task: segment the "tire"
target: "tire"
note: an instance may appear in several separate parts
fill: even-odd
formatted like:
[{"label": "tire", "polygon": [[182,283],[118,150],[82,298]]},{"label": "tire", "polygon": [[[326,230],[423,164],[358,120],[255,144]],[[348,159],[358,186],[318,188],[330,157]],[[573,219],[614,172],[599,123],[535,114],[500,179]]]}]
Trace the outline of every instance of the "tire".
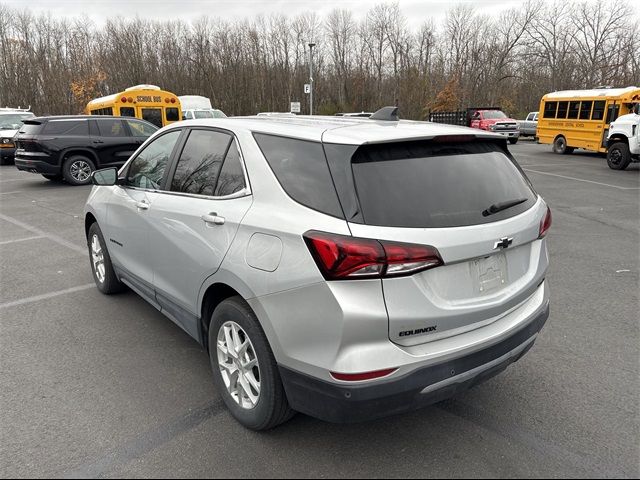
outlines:
[{"label": "tire", "polygon": [[62,181],[63,178],[62,175],[58,174],[42,174],[42,176],[46,179],[51,181],[56,182]]},{"label": "tire", "polygon": [[569,147],[566,140],[564,136],[559,136],[554,140],[553,147],[553,151],[558,154],[569,154],[573,153],[574,149],[573,147]]},{"label": "tire", "polygon": [[[241,297],[235,296],[222,301],[213,312],[208,335],[210,360],[215,384],[224,402],[234,418],[246,428],[257,431],[271,429],[293,417],[295,413],[289,406],[276,362],[266,337],[255,314]],[[240,365],[251,363],[255,359],[256,365],[246,370],[242,377],[253,398],[246,394],[246,390],[234,375]],[[226,346],[230,343],[246,345],[244,356],[230,356],[225,353]],[[222,363],[235,370],[221,367]],[[256,380],[260,389],[255,388]],[[223,348],[218,348],[221,340]],[[237,348],[231,346],[236,353]]]},{"label": "tire", "polygon": [[80,155],[75,155],[65,160],[62,171],[65,181],[72,185],[86,185],[91,183],[91,174],[96,168],[94,162],[86,156]]},{"label": "tire", "polygon": [[[97,287],[103,294],[109,295],[123,291],[125,287],[118,279],[113,268],[109,253],[106,247],[105,241],[97,222],[94,222],[89,229],[87,237],[87,243],[89,251],[89,255],[93,277]],[[94,250],[95,246],[94,241],[99,245],[100,251]],[[100,265],[102,265],[103,269],[99,269]]]},{"label": "tire", "polygon": [[609,167],[614,170],[622,170],[626,169],[631,162],[631,155],[630,150],[628,144],[621,142],[616,142],[608,149],[607,156],[607,162]]},{"label": "tire", "polygon": [[510,144],[513,145],[517,144],[518,140],[518,138],[510,138],[509,141]]}]

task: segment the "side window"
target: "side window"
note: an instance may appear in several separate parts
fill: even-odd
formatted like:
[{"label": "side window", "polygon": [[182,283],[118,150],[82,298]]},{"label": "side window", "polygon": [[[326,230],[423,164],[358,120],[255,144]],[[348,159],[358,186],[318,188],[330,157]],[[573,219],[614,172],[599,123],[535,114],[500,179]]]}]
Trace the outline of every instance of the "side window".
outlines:
[{"label": "side window", "polygon": [[595,101],[594,103],[592,115],[591,119],[594,120],[603,120],[604,118],[605,105],[605,101]]},{"label": "side window", "polygon": [[230,135],[219,132],[207,130],[192,130],[183,149],[177,164],[175,173],[171,183],[171,191],[193,194],[213,196],[215,191],[215,187],[222,164],[232,139]]},{"label": "side window", "polygon": [[544,118],[556,118],[556,113],[558,102],[547,102],[545,103],[544,114]]},{"label": "side window", "polygon": [[534,116],[533,121],[536,121],[537,123],[539,115],[537,112]]},{"label": "side window", "polygon": [[564,101],[563,102],[559,102],[558,107],[557,117],[555,118],[562,119],[566,119],[568,110],[568,103],[570,102]]},{"label": "side window", "polygon": [[126,185],[128,186],[147,189],[159,189],[165,172],[166,167],[176,143],[181,133],[181,130],[174,130],[155,139],[148,145],[144,149],[130,164],[127,172]]},{"label": "side window", "polygon": [[591,111],[593,103],[592,101],[582,101],[580,113],[580,119],[583,120],[589,120],[591,117]]},{"label": "side window", "polygon": [[42,133],[44,135],[56,135],[79,136],[89,135],[88,120],[53,120],[46,123]]},{"label": "side window", "polygon": [[191,112],[189,111],[185,112],[183,112],[183,116],[185,120],[188,119],[193,119],[193,116]]},{"label": "side window", "polygon": [[568,118],[571,119],[577,119],[579,114],[580,106],[580,102],[578,101],[571,101],[569,107]]},{"label": "side window", "polygon": [[107,137],[123,137],[128,136],[125,130],[124,125],[122,121],[118,119],[106,119],[104,120],[98,120],[97,122],[100,136]]},{"label": "side window", "polygon": [[535,114],[531,113],[527,116],[526,121],[533,121],[534,117],[534,115]]},{"label": "side window", "polygon": [[231,195],[240,191],[245,187],[245,181],[244,174],[241,163],[240,155],[235,140],[230,146],[220,173],[215,191],[215,196],[224,196]]},{"label": "side window", "polygon": [[149,137],[159,129],[153,125],[144,122],[132,120],[126,120],[127,123],[134,137]]},{"label": "side window", "polygon": [[330,173],[322,145],[317,142],[301,140],[264,134],[255,133],[254,137],[267,161],[281,186],[292,199],[301,204],[318,211],[340,218],[344,217]]}]

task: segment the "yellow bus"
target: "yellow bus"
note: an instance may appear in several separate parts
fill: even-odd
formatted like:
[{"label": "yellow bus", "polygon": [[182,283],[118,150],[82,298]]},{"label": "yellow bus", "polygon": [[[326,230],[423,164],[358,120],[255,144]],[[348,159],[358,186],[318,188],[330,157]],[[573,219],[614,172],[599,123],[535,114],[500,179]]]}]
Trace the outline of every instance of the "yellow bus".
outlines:
[{"label": "yellow bus", "polygon": [[86,106],[85,113],[92,115],[109,115],[133,117],[145,120],[159,127],[181,120],[181,105],[178,97],[173,93],[162,90],[158,86],[150,85],[138,85],[126,89],[125,91],[90,101]]},{"label": "yellow bus", "polygon": [[628,87],[626,88],[608,88],[574,91],[563,91],[551,93],[544,96],[541,101],[537,129],[537,133],[540,143],[553,145],[553,151],[562,154],[571,154],[576,147],[597,152],[605,153],[607,137],[610,124],[620,116],[631,112],[634,105],[640,102],[640,87]]}]

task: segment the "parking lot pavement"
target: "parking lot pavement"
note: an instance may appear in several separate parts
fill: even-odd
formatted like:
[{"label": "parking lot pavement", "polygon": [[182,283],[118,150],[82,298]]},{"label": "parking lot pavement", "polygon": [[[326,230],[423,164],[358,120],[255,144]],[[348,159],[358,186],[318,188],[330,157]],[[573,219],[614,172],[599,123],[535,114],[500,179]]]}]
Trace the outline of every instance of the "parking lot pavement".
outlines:
[{"label": "parking lot pavement", "polygon": [[413,413],[358,425],[331,425],[301,415],[269,433],[252,433],[238,426],[223,407],[211,382],[207,355],[186,334],[132,292],[107,298],[94,289],[84,240],[82,209],[90,188],[52,183],[9,166],[0,168],[0,477],[35,476],[146,477],[150,476],[347,477],[636,477],[640,476],[639,345],[640,170],[637,164],[622,172],[611,171],[603,158],[592,154],[553,155],[549,147],[523,141],[510,149],[553,211],[553,225],[549,238],[552,265],[547,279],[552,289],[552,317],[531,352],[499,376],[450,401]]}]

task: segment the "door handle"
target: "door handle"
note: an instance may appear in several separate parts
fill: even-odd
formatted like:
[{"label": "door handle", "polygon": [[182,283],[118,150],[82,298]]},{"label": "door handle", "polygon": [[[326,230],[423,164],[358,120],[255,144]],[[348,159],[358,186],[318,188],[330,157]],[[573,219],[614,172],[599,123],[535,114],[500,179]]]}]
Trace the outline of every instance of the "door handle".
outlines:
[{"label": "door handle", "polygon": [[98,140],[94,140],[93,143],[96,144],[103,144],[104,142],[105,141]]},{"label": "door handle", "polygon": [[135,204],[138,210],[148,210],[150,207],[149,203],[148,203],[145,201],[139,201],[141,202],[136,202],[136,204]]},{"label": "door handle", "polygon": [[208,225],[223,225],[225,222],[225,218],[221,216],[218,216],[217,213],[213,212],[212,213],[204,215],[201,216],[201,219]]}]

